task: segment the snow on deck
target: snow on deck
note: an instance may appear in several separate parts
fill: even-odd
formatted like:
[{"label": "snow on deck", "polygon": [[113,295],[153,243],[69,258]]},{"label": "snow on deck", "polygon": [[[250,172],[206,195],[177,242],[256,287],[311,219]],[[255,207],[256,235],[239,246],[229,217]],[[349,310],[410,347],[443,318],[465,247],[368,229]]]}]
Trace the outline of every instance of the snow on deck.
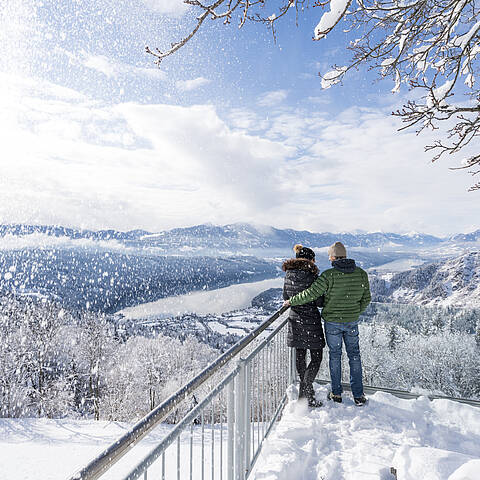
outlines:
[{"label": "snow on deck", "polygon": [[[0,419],[0,480],[66,480],[124,434],[132,425],[121,422],[67,419],[25,419]],[[125,477],[135,465],[157,446],[174,426],[161,423],[155,430],[143,439],[115,465],[100,478],[104,480],[118,480]],[[201,427],[198,425],[193,428],[193,466],[195,479],[201,478],[201,466],[209,473],[211,470],[211,438],[212,432],[208,425],[205,426],[205,456],[202,462],[201,449]],[[190,438],[188,431],[181,438],[181,478],[188,478]],[[165,468],[166,478],[177,478],[177,458],[176,441],[166,452],[166,464]],[[149,478],[161,478],[161,461],[157,461],[149,469]],[[215,457],[218,464],[220,441],[220,431],[217,425],[214,430],[215,444]],[[226,475],[226,462],[224,468],[224,479]],[[226,436],[224,431],[223,443]]]},{"label": "snow on deck", "polygon": [[[364,408],[355,407],[350,396],[345,393],[343,405],[325,401],[323,408],[311,410],[302,402],[290,401],[267,441],[250,479],[261,480],[391,480],[390,467],[395,466],[400,480],[480,480],[480,408],[443,400],[430,401],[425,397],[415,400],[404,400],[379,392],[369,397],[369,402]],[[124,433],[131,425],[114,422],[66,419],[0,419],[0,480],[44,480],[65,479]],[[131,452],[105,476],[106,480],[118,480],[168,433],[172,425],[161,425]],[[200,431],[197,425],[194,432],[194,479],[201,478]],[[171,454],[167,454],[167,478],[176,478],[176,452],[174,444]],[[189,439],[188,434],[182,440],[182,479],[188,471],[188,457]],[[207,445],[204,466],[206,472],[210,472],[210,432],[206,432]],[[158,461],[149,472],[149,478],[161,478]],[[328,388],[322,385],[317,390],[318,399],[325,398]],[[215,457],[218,461],[219,433],[215,431]],[[217,465],[215,478],[220,478]]]},{"label": "snow on deck", "polygon": [[366,407],[356,407],[349,393],[344,395],[344,401],[341,405],[329,402],[325,399],[329,387],[319,385],[316,397],[324,402],[324,406],[310,411],[304,401],[290,401],[286,407],[282,418],[265,444],[253,475],[254,480],[390,480],[394,478],[389,467],[396,467],[398,480],[480,480],[480,408],[445,400],[430,401],[427,397],[411,400],[400,399],[386,393],[378,392],[370,396]]}]

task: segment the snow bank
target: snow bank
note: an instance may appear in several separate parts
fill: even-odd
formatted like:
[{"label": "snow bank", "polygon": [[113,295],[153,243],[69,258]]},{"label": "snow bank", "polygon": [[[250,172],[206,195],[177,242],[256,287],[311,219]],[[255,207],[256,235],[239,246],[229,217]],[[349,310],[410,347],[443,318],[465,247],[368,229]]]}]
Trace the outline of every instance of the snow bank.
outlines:
[{"label": "snow bank", "polygon": [[0,419],[0,480],[50,480],[67,478],[127,431],[127,425],[114,422],[94,421],[35,419]]},{"label": "snow bank", "polygon": [[[67,479],[125,433],[132,426],[126,423],[86,420],[15,419],[0,419],[0,480],[52,480]],[[171,429],[172,425],[162,424],[141,441],[110,470],[102,476],[102,480],[117,480],[127,475],[133,466],[145,457]],[[201,466],[201,426],[195,426],[193,433],[193,466],[196,478],[200,478]],[[181,437],[181,478],[187,478],[189,467],[189,458],[190,438],[188,432]],[[166,478],[176,478],[176,442],[166,451]],[[206,452],[203,464],[208,473],[211,468],[211,431],[207,425],[205,431],[205,446]],[[156,461],[149,470],[149,478],[161,478],[161,462]],[[220,431],[215,427],[215,455],[218,460],[220,441]],[[223,442],[226,436],[224,431]]]},{"label": "snow bank", "polygon": [[[251,478],[258,480],[391,480],[390,467],[397,468],[398,480],[478,480],[480,468],[480,409],[446,400],[429,401],[425,396],[415,400],[403,400],[381,392],[371,396],[367,405],[361,408],[355,407],[350,396],[345,393],[343,405],[325,401],[323,408],[309,410],[304,402],[289,401],[283,416],[266,442]],[[79,420],[19,419],[0,419],[0,480],[50,480],[67,478],[125,432],[129,425],[115,422]],[[143,440],[105,476],[105,480],[116,480],[129,471],[131,465],[152,449],[172,426],[160,425],[155,431]],[[194,479],[200,478],[201,456],[200,427],[194,427]],[[189,433],[182,436],[182,474],[188,472]],[[167,454],[167,472],[176,478],[176,443]],[[327,386],[317,387],[317,399],[325,399],[328,390]],[[215,432],[215,457],[218,461],[220,438],[217,426]],[[160,478],[160,464],[155,464],[150,472],[152,478]],[[206,453],[204,466],[207,473],[210,469],[210,454]],[[210,432],[206,432],[206,452],[210,452]]]},{"label": "snow bank", "polygon": [[[382,392],[378,392],[369,398],[369,403],[363,408],[354,407],[352,398],[345,394],[343,404],[334,404],[325,400],[324,407],[310,411],[303,402],[292,401],[288,404],[281,420],[266,443],[253,476],[256,480],[289,480],[293,478],[308,480],[326,479],[331,480],[388,480],[393,478],[389,471],[392,466],[397,469],[398,480],[478,480],[480,468],[480,409],[451,401],[443,400],[430,401],[425,396],[415,400],[403,400]],[[317,399],[325,399],[329,387],[317,387]]]},{"label": "snow bank", "polygon": [[[476,460],[467,455],[436,448],[404,445],[398,449],[392,462],[397,470],[399,480],[415,480],[422,479],[426,480],[433,479],[452,479],[452,475],[458,476],[459,469],[471,462],[480,462],[480,460]],[[469,478],[478,478],[478,476],[473,477],[459,477],[465,480]]]}]

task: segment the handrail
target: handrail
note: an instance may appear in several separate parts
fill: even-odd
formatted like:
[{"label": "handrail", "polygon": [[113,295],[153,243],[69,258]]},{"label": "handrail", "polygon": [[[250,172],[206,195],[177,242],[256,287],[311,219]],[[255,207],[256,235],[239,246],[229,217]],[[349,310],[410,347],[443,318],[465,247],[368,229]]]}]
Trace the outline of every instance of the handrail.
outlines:
[{"label": "handrail", "polygon": [[262,324],[234,345],[230,349],[215,360],[193,379],[149,413],[120,438],[108,447],[87,465],[72,476],[69,480],[96,480],[109,468],[118,461],[136,444],[143,438],[182,401],[197,388],[207,380],[228,362],[242,351],[285,312],[289,307],[283,306]]},{"label": "handrail", "polygon": [[152,464],[164,449],[165,445],[169,445],[176,437],[177,432],[201,414],[203,408],[208,402],[213,397],[224,388],[224,385],[228,383],[238,372],[238,367],[236,368],[218,385],[209,393],[209,395],[193,408],[175,427],[154,449],[147,458],[141,461],[126,477],[127,479],[132,480],[136,479],[146,468]]}]

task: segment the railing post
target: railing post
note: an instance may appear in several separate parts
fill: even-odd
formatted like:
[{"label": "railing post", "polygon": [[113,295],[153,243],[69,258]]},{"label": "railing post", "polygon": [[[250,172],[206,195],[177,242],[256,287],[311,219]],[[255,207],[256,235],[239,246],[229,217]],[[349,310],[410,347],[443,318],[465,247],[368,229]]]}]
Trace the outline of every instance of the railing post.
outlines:
[{"label": "railing post", "polygon": [[245,414],[244,418],[245,424],[244,430],[245,434],[244,437],[245,459],[244,470],[246,479],[250,466],[250,459],[251,425],[251,362],[249,361],[245,363],[245,398],[244,402],[245,410]]},{"label": "railing post", "polygon": [[234,444],[235,440],[234,421],[235,407],[234,384],[234,379],[228,383],[227,388],[227,480],[234,480]]},{"label": "railing post", "polygon": [[296,379],[296,353],[295,348],[290,347],[292,348],[289,348],[289,384],[291,385],[295,383]]},{"label": "railing post", "polygon": [[235,480],[245,480],[245,395],[245,361],[241,358],[238,363],[239,367],[239,371],[235,379],[235,476]]}]

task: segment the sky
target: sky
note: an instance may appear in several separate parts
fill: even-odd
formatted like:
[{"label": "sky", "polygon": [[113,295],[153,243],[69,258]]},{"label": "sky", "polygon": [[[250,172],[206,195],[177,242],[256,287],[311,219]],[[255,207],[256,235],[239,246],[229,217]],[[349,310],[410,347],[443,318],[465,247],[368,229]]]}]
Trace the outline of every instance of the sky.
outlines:
[{"label": "sky", "polygon": [[392,94],[390,81],[375,82],[374,75],[363,70],[351,74],[344,83],[323,91],[318,74],[346,61],[347,34],[340,29],[322,41],[312,41],[314,29],[322,14],[321,8],[309,8],[298,17],[298,27],[293,12],[279,23],[275,41],[263,24],[247,24],[239,30],[237,17],[228,26],[211,21],[183,48],[157,66],[152,56],[145,54],[145,46],[164,48],[190,31],[195,13],[180,0],[5,0],[0,7],[0,129],[0,223],[52,224],[93,229],[114,228],[120,230],[141,229],[155,231],[209,222],[216,224],[243,222],[314,231],[344,232],[353,230],[406,232],[415,231],[443,235],[479,229],[479,192],[466,192],[474,180],[466,171],[449,169],[457,164],[446,158],[433,163],[423,147],[442,133],[434,131],[417,136],[414,131],[400,132],[401,122],[390,114],[407,100],[409,91]]}]

